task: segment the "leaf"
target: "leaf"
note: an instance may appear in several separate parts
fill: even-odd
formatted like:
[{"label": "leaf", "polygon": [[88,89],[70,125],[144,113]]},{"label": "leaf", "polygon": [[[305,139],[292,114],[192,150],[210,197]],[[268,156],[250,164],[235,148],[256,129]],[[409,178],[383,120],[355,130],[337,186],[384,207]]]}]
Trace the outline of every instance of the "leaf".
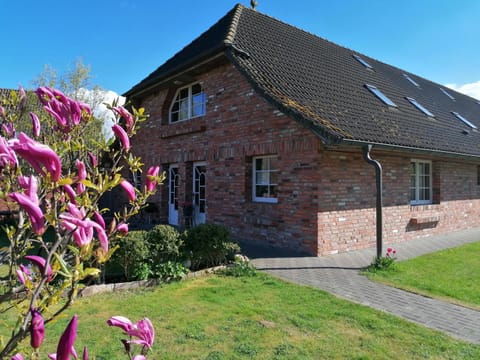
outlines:
[{"label": "leaf", "polygon": [[80,273],[80,278],[83,279],[90,276],[94,277],[98,277],[101,271],[99,270],[101,269],[93,268],[88,268],[84,270]]},{"label": "leaf", "polygon": [[59,255],[57,253],[53,253],[53,255],[57,261],[60,266],[61,270],[61,271],[58,272],[63,276],[67,278],[72,278],[72,275],[64,259]]},{"label": "leaf", "polygon": [[69,177],[65,178],[63,178],[59,180],[58,184],[61,186],[65,185],[69,185],[73,184],[73,179],[72,179]]},{"label": "leaf", "polygon": [[86,186],[90,188],[98,191],[99,190],[98,186],[94,184],[94,183],[89,180],[86,179],[84,180],[79,181]]}]

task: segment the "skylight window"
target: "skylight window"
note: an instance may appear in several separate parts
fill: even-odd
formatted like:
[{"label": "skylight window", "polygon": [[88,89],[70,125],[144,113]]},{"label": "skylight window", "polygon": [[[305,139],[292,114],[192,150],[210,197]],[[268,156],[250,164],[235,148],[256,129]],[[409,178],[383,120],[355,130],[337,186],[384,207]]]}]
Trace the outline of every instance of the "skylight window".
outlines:
[{"label": "skylight window", "polygon": [[419,88],[420,86],[417,82],[413,80],[410,76],[404,73],[403,76],[411,83],[415,86]]},{"label": "skylight window", "polygon": [[406,97],[407,100],[419,110],[425,114],[426,115],[430,117],[434,117],[434,116],[429,110],[424,107],[414,99],[409,97]]},{"label": "skylight window", "polygon": [[365,83],[365,87],[371,92],[378,98],[387,105],[393,107],[397,107],[397,105],[390,99],[385,95],[376,87],[372,85],[366,84]]},{"label": "skylight window", "polygon": [[351,55],[360,63],[365,67],[368,69],[373,69],[373,67],[367,62],[362,58],[359,56],[355,54]]},{"label": "skylight window", "polygon": [[439,89],[448,97],[452,100],[455,100],[455,98],[448,92],[444,89],[442,88]]},{"label": "skylight window", "polygon": [[451,113],[460,120],[468,126],[472,128],[473,129],[477,129],[477,126],[476,126],[469,121],[461,115],[459,113],[455,112],[452,111]]}]

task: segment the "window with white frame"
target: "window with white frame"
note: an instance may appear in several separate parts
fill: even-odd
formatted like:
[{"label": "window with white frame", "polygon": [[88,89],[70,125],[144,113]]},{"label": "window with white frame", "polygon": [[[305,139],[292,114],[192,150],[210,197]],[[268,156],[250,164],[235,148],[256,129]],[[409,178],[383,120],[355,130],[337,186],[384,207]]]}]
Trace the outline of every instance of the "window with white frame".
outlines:
[{"label": "window with white frame", "polygon": [[277,156],[263,156],[253,158],[253,201],[260,202],[278,203],[277,194],[278,175],[277,160]]},{"label": "window with white frame", "polygon": [[432,204],[432,165],[431,161],[419,160],[411,160],[410,165],[410,202],[412,205],[427,204]]},{"label": "window with white frame", "polygon": [[169,116],[170,123],[173,123],[205,115],[206,111],[206,96],[200,83],[196,83],[182,88],[178,90],[175,96],[170,109]]}]

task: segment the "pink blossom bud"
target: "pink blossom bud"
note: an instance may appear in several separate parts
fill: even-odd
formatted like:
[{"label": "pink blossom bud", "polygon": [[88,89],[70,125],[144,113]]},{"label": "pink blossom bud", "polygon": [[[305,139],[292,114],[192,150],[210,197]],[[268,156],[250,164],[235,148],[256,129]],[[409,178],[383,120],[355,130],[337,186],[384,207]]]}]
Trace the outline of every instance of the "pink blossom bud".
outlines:
[{"label": "pink blossom bud", "polygon": [[31,346],[35,349],[39,348],[44,341],[45,335],[44,320],[40,312],[39,313],[36,309],[32,309],[31,312],[32,317],[30,326]]},{"label": "pink blossom bud", "polygon": [[38,138],[40,135],[40,121],[38,117],[35,113],[31,112],[30,111],[30,115],[32,122],[33,133],[34,137]]},{"label": "pink blossom bud", "polygon": [[154,191],[157,185],[157,180],[154,178],[158,177],[159,172],[161,167],[157,166],[153,166],[148,169],[146,177],[146,183],[147,191],[151,192]]},{"label": "pink blossom bud", "polygon": [[129,201],[133,202],[134,201],[136,200],[136,196],[135,189],[131,183],[126,180],[123,180],[120,184],[120,185],[125,191],[128,197]]},{"label": "pink blossom bud", "polygon": [[112,129],[115,135],[119,140],[121,143],[124,150],[128,152],[130,149],[130,140],[127,134],[123,128],[120,125],[116,124],[112,126]]}]

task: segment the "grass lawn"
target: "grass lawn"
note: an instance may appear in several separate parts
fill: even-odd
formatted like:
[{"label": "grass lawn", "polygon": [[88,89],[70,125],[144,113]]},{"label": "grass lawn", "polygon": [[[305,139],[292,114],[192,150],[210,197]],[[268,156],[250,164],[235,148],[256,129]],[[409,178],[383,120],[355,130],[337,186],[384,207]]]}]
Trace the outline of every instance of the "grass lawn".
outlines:
[{"label": "grass lawn", "polygon": [[366,273],[372,280],[379,281],[386,284],[418,293],[433,297],[440,298],[480,310],[480,241],[454,248],[445,250],[396,263],[394,271],[380,271],[376,273]]},{"label": "grass lawn", "polygon": [[[79,315],[79,332],[76,344],[77,351],[88,345],[91,355],[96,355],[96,359],[123,359],[120,341],[122,337],[120,328],[108,328],[105,322],[112,315],[124,315],[135,321],[146,316],[152,320],[156,330],[154,351],[148,359],[386,359],[453,359],[480,358],[480,347],[455,340],[443,334],[416,325],[387,314],[342,300],[318,290],[280,281],[263,273],[253,277],[240,278],[212,276],[185,281],[148,290],[100,295],[88,298],[79,299],[73,306],[73,311],[47,330],[45,352],[53,352],[57,340],[73,312]],[[5,334],[9,330],[4,326],[0,326],[0,333]]]}]

